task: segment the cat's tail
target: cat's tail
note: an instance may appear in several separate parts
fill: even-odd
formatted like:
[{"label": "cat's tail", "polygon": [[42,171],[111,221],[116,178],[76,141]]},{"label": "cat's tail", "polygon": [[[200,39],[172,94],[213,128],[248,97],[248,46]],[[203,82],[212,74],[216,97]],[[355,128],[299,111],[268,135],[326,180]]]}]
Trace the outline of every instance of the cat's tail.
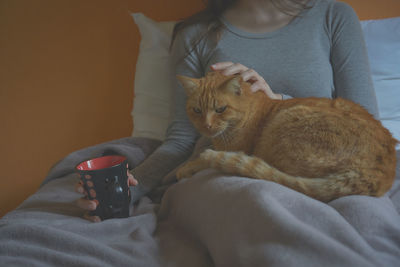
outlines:
[{"label": "cat's tail", "polygon": [[372,184],[364,179],[360,179],[360,174],[351,171],[333,175],[328,177],[314,178],[296,177],[282,172],[271,166],[263,160],[254,156],[249,156],[241,152],[234,152],[216,151],[208,149],[199,156],[207,161],[212,168],[218,169],[226,173],[247,177],[272,181],[283,185],[321,201],[326,202],[342,196],[357,194],[380,195],[373,192],[377,186]]}]

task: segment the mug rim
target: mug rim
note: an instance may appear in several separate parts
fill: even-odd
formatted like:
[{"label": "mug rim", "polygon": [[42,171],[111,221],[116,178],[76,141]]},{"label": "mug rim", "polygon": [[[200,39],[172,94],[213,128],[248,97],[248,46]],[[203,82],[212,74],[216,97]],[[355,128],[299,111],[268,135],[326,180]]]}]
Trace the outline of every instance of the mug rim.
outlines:
[{"label": "mug rim", "polygon": [[[83,172],[104,170],[116,167],[120,165],[128,159],[124,156],[120,155],[115,154],[117,155],[109,155],[92,158],[82,161],[75,166],[75,170]],[[113,158],[115,159],[114,163],[113,161],[109,163],[109,165],[108,166],[107,162],[99,163],[98,161],[108,160]],[[101,166],[101,164],[106,164],[105,167],[96,167],[95,165]],[[92,167],[92,169],[90,165],[94,166]]]}]

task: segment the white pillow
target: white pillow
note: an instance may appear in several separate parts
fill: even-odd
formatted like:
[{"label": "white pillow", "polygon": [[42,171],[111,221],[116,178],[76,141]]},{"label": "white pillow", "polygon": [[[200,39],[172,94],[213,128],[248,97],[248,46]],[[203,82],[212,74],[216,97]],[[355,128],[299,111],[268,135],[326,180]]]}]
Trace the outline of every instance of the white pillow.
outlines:
[{"label": "white pillow", "polygon": [[[132,113],[134,124],[134,130],[132,136],[147,137],[163,140],[169,122],[171,118],[171,100],[173,89],[171,77],[172,73],[169,63],[168,51],[173,27],[176,22],[156,22],[140,13],[133,13],[133,17],[139,28],[142,37],[135,75],[135,90],[134,107]],[[384,126],[390,130],[395,137],[400,140],[400,18],[361,21],[370,61],[372,76],[376,92],[380,117]]]},{"label": "white pillow", "polygon": [[132,113],[134,128],[132,136],[137,137],[146,137],[160,140],[164,140],[167,127],[171,119],[171,93],[173,92],[171,75],[174,75],[173,71],[170,66],[169,57],[169,47],[173,29],[175,22],[155,22],[144,15],[140,13],[134,13],[132,16],[139,29],[141,35],[141,39],[135,74],[134,89],[135,95]]},{"label": "white pillow", "polygon": [[376,93],[380,118],[384,126],[389,129],[396,139],[400,140],[400,17],[386,19],[361,21],[361,25],[363,30],[370,62],[372,77]]}]

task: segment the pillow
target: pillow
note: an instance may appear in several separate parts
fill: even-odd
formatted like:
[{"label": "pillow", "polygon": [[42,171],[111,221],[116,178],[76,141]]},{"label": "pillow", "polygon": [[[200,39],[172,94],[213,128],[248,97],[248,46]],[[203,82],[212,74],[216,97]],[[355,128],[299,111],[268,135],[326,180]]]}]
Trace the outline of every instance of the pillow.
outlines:
[{"label": "pillow", "polygon": [[[171,116],[170,104],[173,90],[171,79],[171,68],[169,67],[168,52],[172,31],[175,22],[156,22],[140,13],[133,13],[133,17],[139,28],[142,37],[135,75],[135,96],[132,114],[134,122],[134,130],[132,136],[147,137],[163,140]],[[371,69],[372,77],[376,92],[380,117],[384,126],[390,130],[394,137],[400,140],[400,17],[396,18],[361,21],[361,25],[364,33]]]},{"label": "pillow", "polygon": [[136,67],[134,86],[135,95],[133,103],[133,109],[131,113],[133,120],[134,128],[132,136],[137,137],[146,137],[161,140],[165,138],[166,130],[171,119],[171,93],[173,92],[171,75],[174,75],[170,67],[169,56],[169,47],[172,33],[175,22],[155,22],[144,15],[140,13],[133,13],[132,16],[139,29],[141,35],[141,39]]},{"label": "pillow", "polygon": [[380,118],[384,126],[389,129],[396,139],[400,140],[400,17],[386,19],[361,21],[361,25],[363,30],[367,48],[371,69],[372,77],[376,93]]}]

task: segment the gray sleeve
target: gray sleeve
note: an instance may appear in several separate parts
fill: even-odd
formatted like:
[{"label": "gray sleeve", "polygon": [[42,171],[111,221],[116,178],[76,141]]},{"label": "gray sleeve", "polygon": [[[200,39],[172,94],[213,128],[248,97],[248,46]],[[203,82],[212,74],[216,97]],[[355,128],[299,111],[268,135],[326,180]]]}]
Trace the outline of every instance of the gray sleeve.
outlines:
[{"label": "gray sleeve", "polygon": [[376,98],[370,71],[366,47],[358,17],[352,8],[347,4],[340,2],[335,2],[330,11],[330,15],[328,25],[330,25],[331,47],[331,62],[333,69],[335,92],[334,97],[340,97],[348,99],[361,105],[367,109],[375,118],[379,117]]},{"label": "gray sleeve", "polygon": [[[176,77],[174,74],[175,88],[173,101],[174,113],[174,117],[167,130],[165,140],[160,147],[153,152],[142,164],[138,166],[132,171],[139,183],[136,187],[131,187],[132,198],[132,202],[134,202],[157,186],[166,175],[189,157],[199,136],[199,135],[187,117],[185,108],[186,104],[186,95],[182,87],[177,81]],[[190,37],[184,34],[178,35],[171,50],[171,67],[176,69],[176,74],[184,75],[194,77],[199,77],[203,76],[201,65],[195,50],[188,54],[189,41]]]}]

